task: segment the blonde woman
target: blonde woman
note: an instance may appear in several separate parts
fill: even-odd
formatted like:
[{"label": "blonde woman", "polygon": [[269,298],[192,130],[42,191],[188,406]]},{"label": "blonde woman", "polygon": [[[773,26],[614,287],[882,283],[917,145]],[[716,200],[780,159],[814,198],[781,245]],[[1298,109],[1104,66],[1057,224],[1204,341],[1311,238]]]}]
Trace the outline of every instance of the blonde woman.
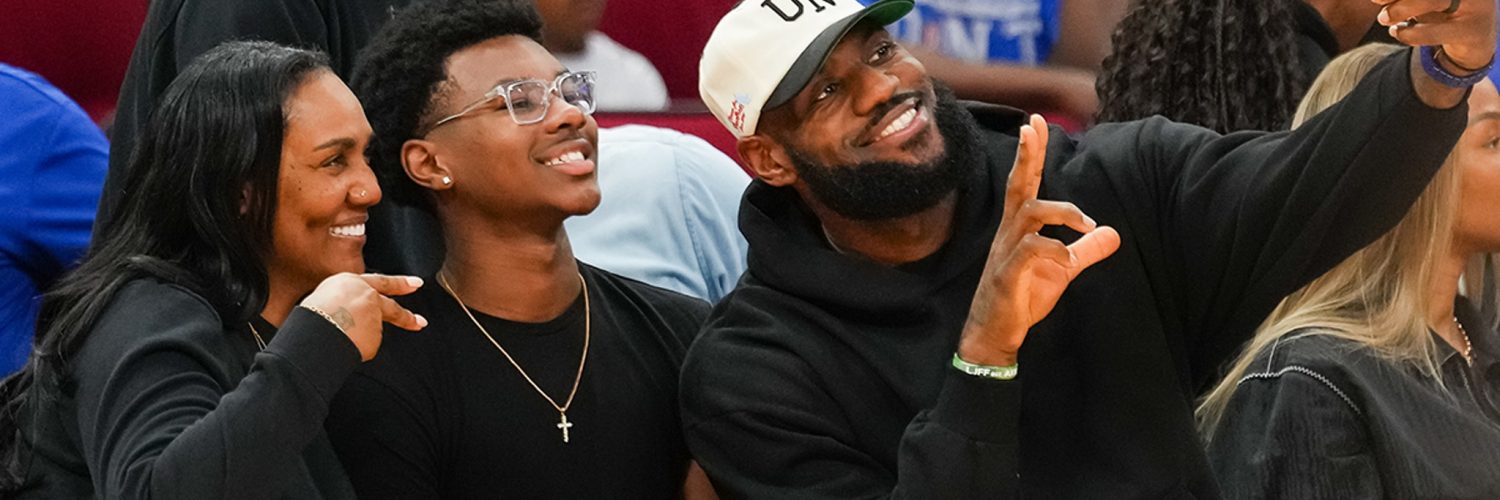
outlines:
[{"label": "blonde woman", "polygon": [[[1205,399],[1197,411],[1211,461],[1226,498],[1500,498],[1500,341],[1491,318],[1483,318],[1458,294],[1459,276],[1472,256],[1500,249],[1500,100],[1493,83],[1476,85],[1470,97],[1469,125],[1440,172],[1394,229],[1285,299],[1263,325],[1225,379]],[[1365,46],[1333,61],[1311,87],[1294,120],[1298,125],[1347,94],[1374,64],[1397,48],[1392,46]],[[1476,274],[1470,284],[1491,282]]]}]

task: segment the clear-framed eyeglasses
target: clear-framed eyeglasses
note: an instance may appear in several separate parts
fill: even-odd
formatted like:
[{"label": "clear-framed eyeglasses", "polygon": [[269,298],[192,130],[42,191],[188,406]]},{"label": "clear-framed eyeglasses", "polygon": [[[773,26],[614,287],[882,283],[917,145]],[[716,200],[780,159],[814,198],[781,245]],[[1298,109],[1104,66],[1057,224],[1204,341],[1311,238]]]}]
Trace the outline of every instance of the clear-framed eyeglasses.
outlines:
[{"label": "clear-framed eyeglasses", "polygon": [[422,135],[428,133],[442,125],[468,115],[476,110],[489,109],[496,99],[503,99],[504,106],[517,124],[524,125],[540,122],[546,117],[552,101],[551,94],[555,92],[565,102],[577,108],[586,115],[591,115],[596,109],[594,95],[595,71],[564,72],[551,82],[534,79],[503,83],[490,90],[480,99],[466,106],[456,113],[438,120],[428,127]]}]

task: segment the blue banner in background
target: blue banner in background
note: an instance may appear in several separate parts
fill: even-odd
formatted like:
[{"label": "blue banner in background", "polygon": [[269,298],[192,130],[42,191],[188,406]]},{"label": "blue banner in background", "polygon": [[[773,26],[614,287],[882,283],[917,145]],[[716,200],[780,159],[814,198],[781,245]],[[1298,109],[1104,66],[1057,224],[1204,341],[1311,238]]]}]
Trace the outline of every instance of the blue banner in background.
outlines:
[{"label": "blue banner in background", "polygon": [[917,8],[890,28],[897,38],[907,45],[921,45],[938,51],[950,57],[971,62],[999,62],[1030,65],[1045,63],[1058,39],[1060,26],[1060,0],[916,0]]}]

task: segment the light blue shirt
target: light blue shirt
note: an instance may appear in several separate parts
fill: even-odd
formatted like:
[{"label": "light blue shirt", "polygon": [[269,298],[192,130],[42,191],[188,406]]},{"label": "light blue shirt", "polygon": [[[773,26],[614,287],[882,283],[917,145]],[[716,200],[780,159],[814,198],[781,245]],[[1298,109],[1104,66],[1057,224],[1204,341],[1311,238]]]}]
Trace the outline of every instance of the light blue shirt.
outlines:
[{"label": "light blue shirt", "polygon": [[667,129],[637,125],[600,129],[597,177],[603,201],[591,215],[569,218],[564,224],[577,259],[623,276],[703,299],[715,303],[732,289],[745,269],[747,243],[738,230],[737,215],[741,198],[751,179],[736,163],[701,138]]},{"label": "light blue shirt", "polygon": [[40,76],[0,63],[0,133],[0,377],[21,368],[30,351],[41,289],[55,281],[62,273],[76,265],[86,249],[107,166],[109,145],[102,133],[78,106]]}]

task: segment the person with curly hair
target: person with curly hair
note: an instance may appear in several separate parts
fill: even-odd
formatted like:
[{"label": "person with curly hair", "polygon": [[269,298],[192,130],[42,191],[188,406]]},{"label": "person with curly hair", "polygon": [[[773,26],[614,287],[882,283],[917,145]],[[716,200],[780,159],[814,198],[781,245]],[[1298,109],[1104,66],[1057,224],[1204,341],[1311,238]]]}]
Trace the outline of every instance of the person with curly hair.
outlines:
[{"label": "person with curly hair", "polygon": [[1241,130],[1283,130],[1289,127],[1295,108],[1312,79],[1330,59],[1368,39],[1386,39],[1383,28],[1372,29],[1380,5],[1363,0],[1140,0],[1120,23],[1113,36],[1113,51],[1106,59],[1097,86],[1100,103],[1098,122],[1122,122],[1160,115],[1176,121],[1196,124],[1223,133]]}]

